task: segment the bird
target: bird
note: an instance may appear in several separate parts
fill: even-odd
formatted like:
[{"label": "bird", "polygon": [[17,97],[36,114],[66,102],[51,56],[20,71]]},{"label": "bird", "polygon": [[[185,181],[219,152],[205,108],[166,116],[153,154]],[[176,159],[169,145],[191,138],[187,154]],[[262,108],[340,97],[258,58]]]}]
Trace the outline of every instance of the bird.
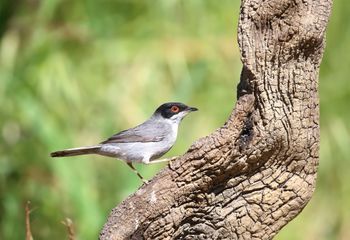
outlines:
[{"label": "bird", "polygon": [[134,167],[132,163],[142,163],[147,164],[168,161],[171,159],[158,159],[170,150],[174,144],[177,138],[179,125],[186,115],[199,109],[188,106],[179,102],[168,102],[159,106],[148,120],[134,127],[117,133],[113,135],[106,140],[96,145],[66,149],[49,153],[53,157],[66,157],[93,154],[116,158],[125,162],[136,174],[143,182],[148,183]]}]

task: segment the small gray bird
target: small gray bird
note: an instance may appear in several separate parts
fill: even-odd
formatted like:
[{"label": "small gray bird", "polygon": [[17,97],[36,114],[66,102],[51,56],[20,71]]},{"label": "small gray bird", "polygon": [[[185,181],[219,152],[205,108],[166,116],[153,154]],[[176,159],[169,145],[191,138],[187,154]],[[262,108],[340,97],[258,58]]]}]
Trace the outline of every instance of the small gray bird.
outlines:
[{"label": "small gray bird", "polygon": [[170,103],[165,103],[158,107],[152,116],[145,122],[135,127],[120,132],[114,135],[97,145],[91,146],[67,149],[50,153],[52,157],[64,157],[91,154],[97,154],[105,156],[117,158],[126,162],[140,178],[142,181],[146,182],[133,166],[132,163],[144,163],[146,164],[167,161],[169,159],[156,160],[162,156],[171,149],[175,142],[177,137],[178,127],[182,119],[189,113],[199,109],[177,102],[168,102]]}]

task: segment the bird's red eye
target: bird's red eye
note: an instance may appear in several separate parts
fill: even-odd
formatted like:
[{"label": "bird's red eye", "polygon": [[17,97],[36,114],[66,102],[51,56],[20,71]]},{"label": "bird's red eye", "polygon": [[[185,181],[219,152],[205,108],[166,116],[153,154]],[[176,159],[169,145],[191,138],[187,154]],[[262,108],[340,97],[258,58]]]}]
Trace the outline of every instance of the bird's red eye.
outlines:
[{"label": "bird's red eye", "polygon": [[179,112],[179,110],[180,110],[178,106],[172,106],[171,109],[172,112],[175,113]]}]

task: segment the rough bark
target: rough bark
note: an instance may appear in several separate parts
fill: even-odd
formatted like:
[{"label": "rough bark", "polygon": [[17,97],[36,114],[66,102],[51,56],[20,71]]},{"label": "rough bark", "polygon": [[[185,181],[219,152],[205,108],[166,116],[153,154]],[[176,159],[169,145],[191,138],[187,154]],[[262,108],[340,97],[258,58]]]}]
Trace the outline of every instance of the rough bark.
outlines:
[{"label": "rough bark", "polygon": [[238,87],[238,98],[235,108],[225,125],[210,135],[195,142],[186,154],[173,161],[164,169],[147,185],[143,185],[139,190],[113,209],[100,234],[100,239],[270,239],[285,225],[300,213],[310,199],[315,187],[319,154],[319,119],[318,74],[324,48],[326,27],[330,13],[331,0],[243,0],[241,4],[238,37],[243,66],[240,83]]}]

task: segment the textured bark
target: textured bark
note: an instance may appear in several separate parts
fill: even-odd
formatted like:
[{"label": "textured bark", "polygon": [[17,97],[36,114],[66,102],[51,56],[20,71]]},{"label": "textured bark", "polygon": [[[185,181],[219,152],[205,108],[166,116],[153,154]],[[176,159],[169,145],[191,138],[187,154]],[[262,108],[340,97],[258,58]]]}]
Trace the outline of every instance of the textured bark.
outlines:
[{"label": "textured bark", "polygon": [[147,185],[143,185],[139,190],[113,209],[100,235],[100,239],[266,239],[270,239],[285,225],[301,212],[310,199],[315,187],[319,153],[319,119],[318,74],[324,48],[325,32],[332,4],[330,0],[242,0],[238,36],[243,65],[236,106],[225,125],[210,135],[195,142],[186,154],[173,161],[164,169]]}]

